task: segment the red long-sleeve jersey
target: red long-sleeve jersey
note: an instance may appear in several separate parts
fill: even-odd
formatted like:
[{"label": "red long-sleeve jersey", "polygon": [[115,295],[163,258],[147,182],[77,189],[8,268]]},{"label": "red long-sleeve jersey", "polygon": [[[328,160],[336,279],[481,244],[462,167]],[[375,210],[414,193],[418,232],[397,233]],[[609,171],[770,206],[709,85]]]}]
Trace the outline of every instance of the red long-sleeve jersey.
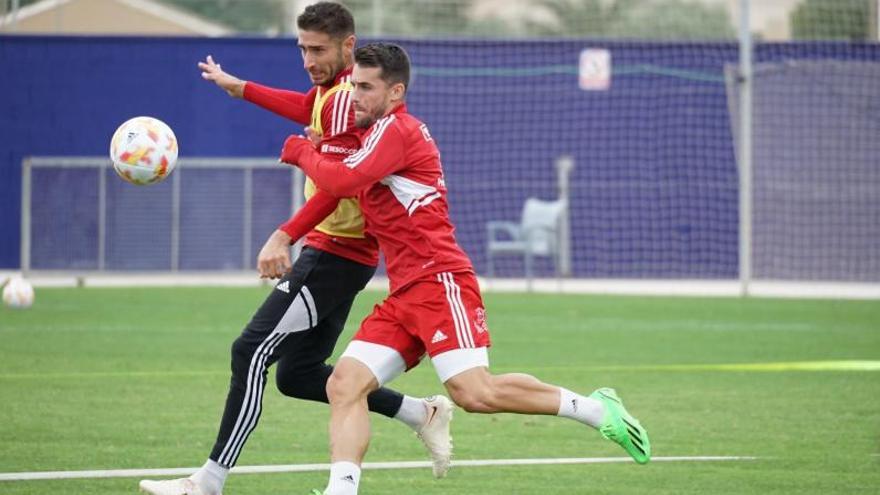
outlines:
[{"label": "red long-sleeve jersey", "polygon": [[313,87],[306,93],[273,88],[261,85],[252,81],[247,81],[244,87],[243,98],[248,101],[302,125],[310,125],[312,109],[317,91],[317,87]]},{"label": "red long-sleeve jersey", "polygon": [[[316,86],[304,93],[267,87],[250,81],[244,87],[244,99],[303,125],[309,125],[321,135],[319,150],[323,153],[340,159],[357,151],[361,146],[363,131],[354,127],[354,111],[350,103],[350,88],[347,84],[352,72],[350,67],[340,72],[331,84],[322,87]],[[305,235],[305,244],[363,264],[374,265],[378,264],[378,247],[374,239],[364,233],[360,209],[355,199],[338,199],[315,190],[307,180],[306,189],[307,202],[294,215],[278,227],[296,240]]]},{"label": "red long-sleeve jersey", "polygon": [[286,146],[284,158],[299,165],[319,188],[337,197],[358,196],[365,219],[367,232],[376,237],[385,256],[392,293],[421,278],[443,272],[473,271],[472,263],[454,238],[454,227],[449,218],[447,198],[439,151],[426,126],[407,112],[405,105],[400,105],[370,128],[364,137],[364,145],[361,150],[341,161],[322,155],[302,141]]}]

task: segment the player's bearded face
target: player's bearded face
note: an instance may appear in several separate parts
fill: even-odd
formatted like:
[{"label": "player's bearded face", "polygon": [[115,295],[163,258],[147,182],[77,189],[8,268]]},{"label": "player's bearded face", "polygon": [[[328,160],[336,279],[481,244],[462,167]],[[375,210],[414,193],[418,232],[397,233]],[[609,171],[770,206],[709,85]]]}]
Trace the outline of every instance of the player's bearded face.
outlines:
[{"label": "player's bearded face", "polygon": [[311,82],[316,85],[327,85],[332,83],[339,72],[346,68],[343,44],[342,40],[336,39],[325,33],[310,31],[299,31],[299,45],[303,59],[304,69],[308,72]]},{"label": "player's bearded face", "polygon": [[381,68],[365,68],[355,65],[351,81],[354,87],[352,95],[352,103],[355,113],[355,125],[359,128],[367,128],[384,116],[391,105],[391,86],[381,78]]}]

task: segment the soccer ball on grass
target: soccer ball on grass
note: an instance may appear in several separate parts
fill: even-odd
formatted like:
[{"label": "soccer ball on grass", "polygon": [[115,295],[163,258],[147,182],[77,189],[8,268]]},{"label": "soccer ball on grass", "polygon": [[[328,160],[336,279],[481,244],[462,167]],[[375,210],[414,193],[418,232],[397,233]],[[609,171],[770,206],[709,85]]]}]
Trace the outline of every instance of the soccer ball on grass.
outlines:
[{"label": "soccer ball on grass", "polygon": [[7,281],[3,288],[2,295],[3,303],[10,308],[23,309],[30,307],[33,303],[34,299],[34,291],[30,283],[20,276],[14,276]]}]

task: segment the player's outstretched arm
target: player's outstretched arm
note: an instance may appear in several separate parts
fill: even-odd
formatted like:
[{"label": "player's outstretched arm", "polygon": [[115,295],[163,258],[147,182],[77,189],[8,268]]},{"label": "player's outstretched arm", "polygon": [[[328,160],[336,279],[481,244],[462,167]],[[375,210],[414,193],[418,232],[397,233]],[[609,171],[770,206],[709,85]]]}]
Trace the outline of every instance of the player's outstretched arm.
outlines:
[{"label": "player's outstretched arm", "polygon": [[208,55],[204,61],[198,63],[198,67],[202,70],[202,76],[205,80],[212,81],[231,96],[237,98],[242,98],[276,114],[294,121],[302,125],[309,125],[311,118],[311,106],[314,101],[315,91],[313,90],[306,94],[293,91],[277,89],[261,85],[251,81],[245,81],[222,70],[221,64],[215,62],[212,56]]},{"label": "player's outstretched arm", "polygon": [[323,156],[315,150],[308,138],[297,135],[290,135],[285,142],[280,159],[281,162],[299,167],[315,184],[319,188],[336,197],[348,197],[355,196],[360,189],[366,186],[371,182],[367,178],[348,168],[340,161]]},{"label": "player's outstretched arm", "polygon": [[240,79],[223,71],[221,65],[215,62],[210,54],[205,60],[198,63],[198,67],[202,70],[201,78],[213,82],[231,96],[237,98],[243,98],[246,81]]},{"label": "player's outstretched arm", "polygon": [[353,197],[365,188],[403,167],[404,163],[405,150],[399,131],[385,127],[376,137],[373,143],[341,161],[324,156],[314,149],[309,140],[302,136],[292,135],[285,140],[280,161],[300,167],[314,182],[317,187],[336,197]]}]

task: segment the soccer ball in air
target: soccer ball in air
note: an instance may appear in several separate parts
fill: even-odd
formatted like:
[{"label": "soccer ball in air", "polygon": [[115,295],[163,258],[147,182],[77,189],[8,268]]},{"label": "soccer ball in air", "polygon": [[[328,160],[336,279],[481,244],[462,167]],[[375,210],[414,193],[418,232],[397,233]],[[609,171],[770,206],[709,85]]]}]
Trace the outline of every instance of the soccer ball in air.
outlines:
[{"label": "soccer ball in air", "polygon": [[3,288],[2,295],[3,303],[10,308],[22,309],[30,307],[33,303],[34,299],[34,291],[30,283],[26,280],[19,276],[13,276],[6,284]]},{"label": "soccer ball in air", "polygon": [[138,185],[146,185],[162,182],[175,168],[178,155],[177,139],[170,127],[160,120],[150,117],[142,116],[129,119],[118,128],[111,139],[110,156],[115,170],[119,176],[128,182]]}]

